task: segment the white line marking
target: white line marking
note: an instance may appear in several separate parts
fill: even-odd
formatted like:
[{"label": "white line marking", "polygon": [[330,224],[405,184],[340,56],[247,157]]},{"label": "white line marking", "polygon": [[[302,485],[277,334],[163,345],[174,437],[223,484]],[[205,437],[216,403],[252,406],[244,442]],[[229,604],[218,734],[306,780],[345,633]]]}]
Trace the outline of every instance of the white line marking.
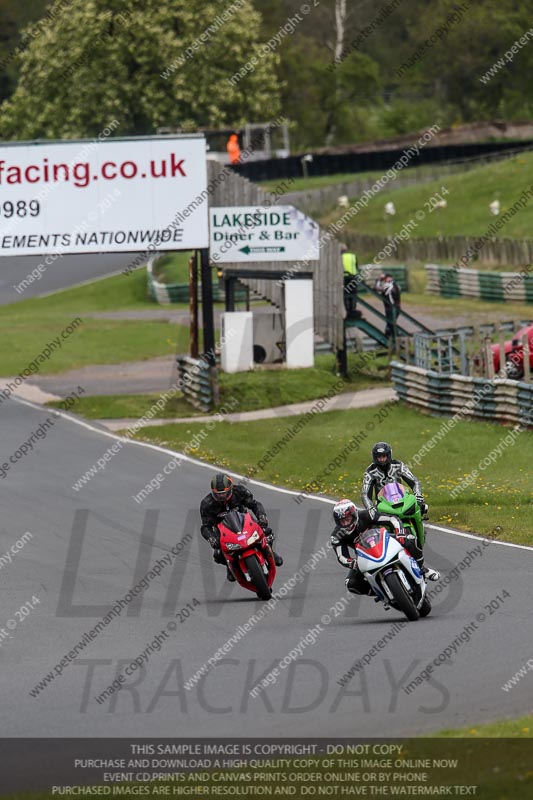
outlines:
[{"label": "white line marking", "polygon": [[[211,470],[219,470],[236,477],[244,479],[249,483],[280,493],[295,496],[300,496],[302,492],[275,486],[271,484],[247,478],[239,473],[214,465],[203,462],[181,453],[151,443],[139,441],[126,437],[121,437],[114,433],[98,428],[83,420],[56,409],[51,409],[57,415],[82,427],[105,437],[143,447],[172,456],[178,455],[184,460],[192,464]],[[460,537],[486,541],[503,546],[533,551],[533,547],[519,544],[511,543],[451,529],[429,523],[430,528]],[[30,401],[17,397],[10,397],[13,401],[30,407],[43,412],[50,412],[46,408]],[[307,493],[303,499],[310,499],[331,505],[335,505],[336,500]]]}]

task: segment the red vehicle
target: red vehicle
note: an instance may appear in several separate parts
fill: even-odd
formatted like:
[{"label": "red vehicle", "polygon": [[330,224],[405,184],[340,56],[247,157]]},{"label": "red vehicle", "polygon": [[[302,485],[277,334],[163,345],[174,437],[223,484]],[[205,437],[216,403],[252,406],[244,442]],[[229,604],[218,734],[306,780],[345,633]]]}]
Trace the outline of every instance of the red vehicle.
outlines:
[{"label": "red vehicle", "polygon": [[[505,369],[508,378],[515,380],[521,379],[524,375],[524,358],[522,340],[523,336],[527,335],[529,340],[529,347],[530,353],[529,358],[531,371],[533,371],[533,325],[529,325],[519,330],[515,335],[512,340],[505,342]],[[499,345],[492,345],[493,361],[495,373],[501,369],[500,360],[500,352]]]},{"label": "red vehicle", "polygon": [[257,594],[258,598],[268,601],[272,595],[272,587],[276,573],[276,568],[272,552],[266,540],[265,534],[252,513],[233,510],[227,513],[218,525],[220,533],[220,548],[237,582],[243,587]]}]

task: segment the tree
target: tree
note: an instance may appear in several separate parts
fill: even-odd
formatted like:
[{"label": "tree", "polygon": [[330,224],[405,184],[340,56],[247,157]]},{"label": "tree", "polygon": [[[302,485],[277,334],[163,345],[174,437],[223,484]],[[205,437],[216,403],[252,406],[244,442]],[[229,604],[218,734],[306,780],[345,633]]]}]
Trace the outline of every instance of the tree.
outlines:
[{"label": "tree", "polygon": [[27,26],[29,22],[39,19],[43,14],[48,0],[27,0],[23,3],[18,0],[0,0],[0,102],[11,94],[15,87],[18,68],[19,53],[25,49],[25,43],[19,32],[21,27]]},{"label": "tree", "polygon": [[258,37],[261,17],[252,7],[251,0],[206,0],[199,4],[184,0],[109,0],[56,0],[48,11],[56,14],[20,57],[22,66],[19,82],[13,96],[0,107],[0,132],[6,138],[72,138],[96,135],[114,118],[120,122],[120,135],[153,133],[158,126],[175,126],[187,129],[222,126],[237,127],[248,121],[272,120],[279,112],[279,86],[275,75],[276,55],[261,49]]},{"label": "tree", "polygon": [[[513,58],[484,82],[482,78],[516,41],[531,28],[531,14],[527,3],[518,3],[514,0],[479,0],[474,1],[436,0],[429,6],[422,6],[408,23],[409,45],[403,52],[404,60],[409,49],[411,59],[418,48],[422,48],[421,58],[402,75],[401,84],[411,86],[417,85],[431,92],[440,104],[454,109],[457,117],[465,121],[503,117],[526,117],[530,115],[531,104],[529,88],[533,70],[533,51],[530,44],[523,46]],[[437,41],[431,43],[432,34]]]}]

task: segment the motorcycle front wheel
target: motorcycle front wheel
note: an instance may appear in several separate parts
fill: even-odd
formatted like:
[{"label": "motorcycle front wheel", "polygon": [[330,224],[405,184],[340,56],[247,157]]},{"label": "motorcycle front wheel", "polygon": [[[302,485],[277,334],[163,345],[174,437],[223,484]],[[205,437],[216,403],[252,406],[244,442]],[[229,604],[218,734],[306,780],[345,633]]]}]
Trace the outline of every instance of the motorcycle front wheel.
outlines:
[{"label": "motorcycle front wheel", "polygon": [[383,579],[390,591],[394,599],[394,603],[399,610],[403,612],[409,621],[415,621],[419,619],[420,615],[413,601],[406,591],[395,571],[384,576]]},{"label": "motorcycle front wheel", "polygon": [[256,556],[254,555],[250,555],[244,559],[246,567],[251,579],[251,581],[259,598],[263,600],[267,600],[271,599],[272,591],[268,586],[263,570]]}]

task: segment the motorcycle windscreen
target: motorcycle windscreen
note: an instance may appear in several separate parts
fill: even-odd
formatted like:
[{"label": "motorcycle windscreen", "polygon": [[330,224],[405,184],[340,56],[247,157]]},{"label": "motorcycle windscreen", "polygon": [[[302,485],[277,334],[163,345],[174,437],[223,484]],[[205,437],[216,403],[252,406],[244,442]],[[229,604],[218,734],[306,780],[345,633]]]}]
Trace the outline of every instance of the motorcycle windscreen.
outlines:
[{"label": "motorcycle windscreen", "polygon": [[361,534],[359,538],[358,547],[367,551],[374,557],[380,557],[387,532],[386,528],[372,528]]},{"label": "motorcycle windscreen", "polygon": [[407,493],[404,486],[398,483],[391,483],[386,485],[378,492],[378,498],[382,498],[391,504],[401,503]]},{"label": "motorcycle windscreen", "polygon": [[230,530],[235,533],[239,533],[243,530],[244,524],[244,516],[245,516],[242,512],[235,510],[230,510],[225,516],[222,521],[223,525]]}]

